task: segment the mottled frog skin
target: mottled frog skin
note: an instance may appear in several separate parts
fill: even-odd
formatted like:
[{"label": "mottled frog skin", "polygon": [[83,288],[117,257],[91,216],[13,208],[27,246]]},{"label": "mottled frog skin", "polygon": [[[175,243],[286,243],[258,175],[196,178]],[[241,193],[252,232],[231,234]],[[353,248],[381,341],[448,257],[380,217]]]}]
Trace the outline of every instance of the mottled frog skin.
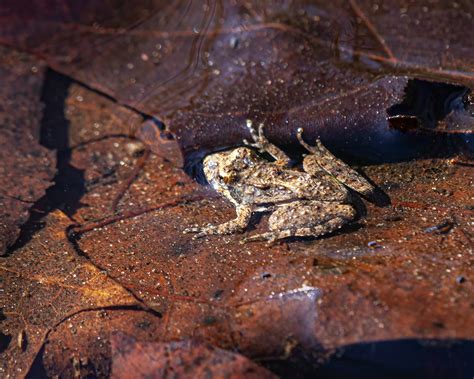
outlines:
[{"label": "mottled frog skin", "polygon": [[[354,170],[329,152],[318,139],[315,146],[308,145],[302,138],[303,129],[297,131],[298,141],[310,152],[303,160],[303,171],[291,169],[289,157],[281,150],[266,139],[263,124],[259,124],[258,131],[254,129],[252,122],[248,119],[247,124],[253,139],[252,143],[244,141],[248,147],[241,147],[207,156],[203,162],[205,177],[214,189],[235,205],[237,218],[219,225],[209,225],[197,228],[188,228],[185,232],[197,233],[195,238],[211,235],[224,235],[244,232],[248,226],[253,212],[271,212],[268,223],[268,232],[246,237],[243,242],[263,240],[270,242],[288,237],[319,236],[332,232],[354,219],[356,215],[347,187],[365,195],[371,195],[374,190],[373,186]],[[268,153],[276,160],[271,162],[260,156],[255,150]]]}]

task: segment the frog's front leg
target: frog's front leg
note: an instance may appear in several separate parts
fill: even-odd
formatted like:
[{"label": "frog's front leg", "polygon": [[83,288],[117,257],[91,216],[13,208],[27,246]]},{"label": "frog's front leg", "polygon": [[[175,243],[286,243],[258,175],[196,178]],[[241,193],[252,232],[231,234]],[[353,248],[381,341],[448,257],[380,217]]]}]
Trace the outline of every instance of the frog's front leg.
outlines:
[{"label": "frog's front leg", "polygon": [[269,142],[264,133],[264,124],[260,123],[258,126],[258,132],[255,128],[251,120],[247,120],[246,123],[247,128],[248,128],[254,142],[252,144],[246,140],[242,141],[247,145],[253,147],[257,149],[261,152],[265,152],[269,153],[272,157],[276,159],[275,165],[276,164],[283,167],[289,167],[291,162],[290,158],[280,149],[275,145]]},{"label": "frog's front leg", "polygon": [[324,147],[319,138],[316,141],[316,146],[310,146],[302,138],[303,129],[299,128],[297,131],[297,137],[301,145],[312,153],[306,156],[303,161],[303,168],[308,174],[313,175],[322,170],[335,178],[336,180],[354,190],[367,196],[373,194],[375,188],[363,177],[356,171],[333,155],[329,150]]},{"label": "frog's front leg", "polygon": [[207,235],[224,235],[229,234],[240,233],[244,231],[247,227],[250,221],[252,213],[252,208],[248,205],[245,204],[236,206],[236,211],[237,215],[235,219],[229,221],[219,225],[209,225],[204,227],[192,228],[188,228],[184,230],[184,233],[198,233],[193,237],[194,239],[203,237]]}]

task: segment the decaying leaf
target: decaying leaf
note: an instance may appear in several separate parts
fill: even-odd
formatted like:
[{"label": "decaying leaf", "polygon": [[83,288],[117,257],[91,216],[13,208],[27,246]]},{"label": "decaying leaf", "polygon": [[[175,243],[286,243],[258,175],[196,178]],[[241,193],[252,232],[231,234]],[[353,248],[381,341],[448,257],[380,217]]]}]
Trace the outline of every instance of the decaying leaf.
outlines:
[{"label": "decaying leaf", "polygon": [[158,378],[166,378],[172,375],[176,378],[194,378],[198,377],[215,378],[228,378],[232,379],[243,378],[276,378],[275,375],[242,356],[204,344],[190,341],[163,343],[145,343],[136,341],[133,337],[122,335],[113,335],[112,340],[112,378],[147,378],[151,377]]},{"label": "decaying leaf", "polygon": [[86,312],[97,313],[103,309],[139,306],[139,302],[127,291],[108,277],[107,273],[90,264],[85,258],[77,255],[69,244],[65,233],[70,221],[62,212],[57,211],[47,216],[45,228],[27,245],[16,252],[13,258],[1,262],[0,270],[2,279],[3,294],[0,298],[0,307],[5,317],[1,325],[3,333],[14,337],[15,343],[10,343],[2,354],[1,369],[4,375],[26,375],[35,358],[40,354],[46,337],[52,328],[57,327],[63,323],[68,324],[68,319],[78,313]]},{"label": "decaying leaf", "polygon": [[[382,363],[373,352],[381,348],[398,357],[405,340],[450,345],[438,359],[447,363],[447,372],[468,372],[470,367],[462,358],[473,349],[472,299],[474,270],[470,261],[472,247],[471,164],[463,157],[445,158],[472,148],[472,39],[465,38],[474,13],[469,2],[448,3],[391,1],[376,5],[365,1],[305,2],[164,2],[50,2],[36,1],[25,7],[22,1],[1,3],[0,42],[35,54],[45,61],[30,73],[21,63],[25,56],[6,49],[0,67],[8,78],[4,97],[26,98],[37,104],[41,83],[44,108],[39,131],[39,109],[34,108],[30,135],[17,128],[25,107],[0,113],[0,117],[15,117],[6,123],[7,146],[31,155],[18,171],[9,169],[1,188],[30,188],[30,181],[43,183],[33,197],[15,199],[31,206],[50,183],[52,170],[38,170],[38,158],[51,168],[51,153],[37,143],[59,151],[55,183],[47,192],[40,226],[0,262],[2,292],[0,296],[0,375],[65,377],[125,375],[137,361],[144,370],[152,357],[179,369],[206,367],[188,359],[195,356],[217,363],[224,374],[250,369],[261,375],[271,375],[248,360],[255,360],[283,377],[351,372],[360,362],[365,367]],[[210,151],[241,144],[247,119],[266,123],[270,140],[292,149],[296,127],[303,126],[308,140],[318,135],[339,155],[383,164],[362,167],[362,172],[390,198],[385,207],[355,199],[360,218],[339,232],[320,239],[290,240],[271,246],[259,243],[241,244],[242,235],[213,236],[197,240],[182,232],[188,227],[221,222],[234,216],[230,205],[179,168]],[[410,355],[395,365],[400,371],[419,361],[431,367],[428,348],[424,358]],[[363,359],[344,361],[339,358],[356,346]],[[267,215],[254,226],[257,232],[266,229]],[[16,157],[12,149],[0,153]],[[183,367],[174,365],[182,357]]]},{"label": "decaying leaf", "polygon": [[[372,161],[382,161],[442,155],[448,142],[438,135],[417,130],[409,133],[389,126],[397,116],[402,116],[402,123],[413,123],[409,116],[414,117],[421,128],[433,128],[453,110],[461,116],[447,119],[456,125],[461,120],[463,130],[472,132],[473,124],[466,95],[473,83],[474,48],[472,39],[465,38],[465,31],[472,29],[473,8],[471,3],[455,4],[395,0],[374,5],[369,1],[260,1],[212,2],[208,4],[158,1],[119,6],[115,1],[101,5],[87,3],[79,7],[68,1],[57,1],[58,5],[52,13],[38,1],[37,5],[19,13],[22,1],[6,7],[3,13],[10,16],[0,32],[0,41],[29,50],[43,57],[54,68],[79,80],[150,116],[158,118],[177,140],[172,155],[168,139],[157,139],[155,149],[164,155],[181,156],[176,162],[189,162],[207,152],[241,144],[243,138],[248,138],[245,121],[265,122],[270,140],[283,145],[296,144],[296,129],[303,126],[310,141],[319,135],[325,144],[344,156]],[[418,100],[401,114],[393,113],[394,108],[415,95]],[[430,81],[457,84],[440,91]],[[421,98],[430,99],[419,108]]]},{"label": "decaying leaf", "polygon": [[29,209],[45,194],[45,190],[50,186],[55,173],[55,158],[53,152],[40,145],[40,132],[42,113],[40,98],[45,65],[25,54],[11,51],[0,47],[0,208],[0,255],[4,254],[9,246],[15,242],[19,235],[21,225],[29,218]]}]

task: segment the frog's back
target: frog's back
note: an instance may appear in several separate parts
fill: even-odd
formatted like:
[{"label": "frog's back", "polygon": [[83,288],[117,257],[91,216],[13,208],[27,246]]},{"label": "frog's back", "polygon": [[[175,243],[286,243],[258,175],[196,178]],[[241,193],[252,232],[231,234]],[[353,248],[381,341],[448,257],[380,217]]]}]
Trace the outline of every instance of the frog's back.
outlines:
[{"label": "frog's back", "polygon": [[293,191],[299,195],[298,198],[334,202],[345,202],[348,197],[348,193],[347,189],[333,178],[325,173],[321,173],[315,176],[304,173],[300,173]]},{"label": "frog's back", "polygon": [[294,200],[308,199],[335,202],[344,202],[347,198],[347,189],[329,175],[323,172],[318,173],[314,176],[305,172],[289,169],[279,167],[271,163],[267,163],[246,172],[234,186],[233,193],[242,201],[253,204],[259,204],[288,202]]}]

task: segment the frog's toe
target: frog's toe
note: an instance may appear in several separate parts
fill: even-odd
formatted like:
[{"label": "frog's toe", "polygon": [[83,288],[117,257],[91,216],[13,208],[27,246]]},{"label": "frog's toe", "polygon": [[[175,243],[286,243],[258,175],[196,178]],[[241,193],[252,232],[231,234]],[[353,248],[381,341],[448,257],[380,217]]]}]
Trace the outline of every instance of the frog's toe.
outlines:
[{"label": "frog's toe", "polygon": [[192,238],[193,240],[201,238],[209,234],[209,233],[206,228],[198,227],[191,227],[183,230],[183,233],[190,234],[195,234]]},{"label": "frog's toe", "polygon": [[183,230],[183,233],[190,234],[192,233],[195,234],[192,238],[194,240],[201,238],[209,234],[202,228],[185,228],[187,229]]},{"label": "frog's toe", "polygon": [[245,244],[249,242],[255,242],[256,240],[255,241],[255,236],[248,236],[250,237],[245,237],[240,240],[240,244]]},{"label": "frog's toe", "polygon": [[185,228],[183,231],[184,234],[197,233],[201,230],[201,228],[193,227],[188,227],[190,228]]},{"label": "frog's toe", "polygon": [[246,139],[243,139],[244,146],[245,145],[249,147],[252,147],[257,149],[261,149],[261,145],[259,143],[255,142],[251,142]]},{"label": "frog's toe", "polygon": [[272,241],[272,243],[275,239],[275,237],[273,233],[261,233],[263,234],[259,234],[248,236],[249,237],[244,237],[241,241],[242,244],[250,242],[267,241],[267,242]]}]

